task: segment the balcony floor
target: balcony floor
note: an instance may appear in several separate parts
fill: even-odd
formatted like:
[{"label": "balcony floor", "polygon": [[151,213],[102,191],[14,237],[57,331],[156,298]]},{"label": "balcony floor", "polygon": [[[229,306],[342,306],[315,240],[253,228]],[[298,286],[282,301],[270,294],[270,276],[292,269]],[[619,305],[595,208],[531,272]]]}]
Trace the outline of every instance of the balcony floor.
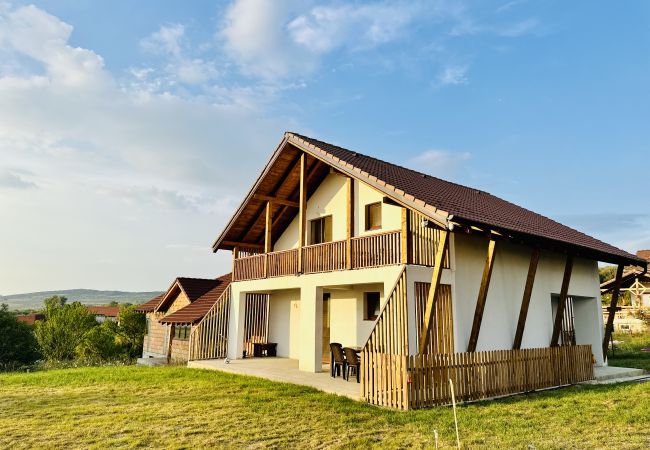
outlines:
[{"label": "balcony floor", "polygon": [[216,370],[235,374],[253,376],[270,380],[308,386],[312,387],[325,392],[344,396],[356,400],[362,400],[360,384],[356,383],[356,377],[352,376],[349,382],[340,377],[332,378],[329,373],[329,365],[323,365],[323,371],[318,373],[305,372],[298,369],[298,361],[286,358],[268,357],[270,358],[250,358],[233,360],[227,365],[223,359],[214,360],[192,361],[188,363],[188,367]]}]

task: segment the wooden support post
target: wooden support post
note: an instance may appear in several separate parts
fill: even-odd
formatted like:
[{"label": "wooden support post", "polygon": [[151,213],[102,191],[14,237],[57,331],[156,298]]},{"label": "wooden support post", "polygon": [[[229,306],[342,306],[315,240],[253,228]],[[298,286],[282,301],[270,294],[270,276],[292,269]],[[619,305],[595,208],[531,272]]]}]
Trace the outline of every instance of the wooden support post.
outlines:
[{"label": "wooden support post", "polygon": [[351,239],[354,234],[354,180],[349,177],[346,180],[346,192],[347,190],[346,199],[346,268],[351,271],[352,268],[352,244]]},{"label": "wooden support post", "polygon": [[513,345],[513,349],[520,349],[527,317],[531,296],[540,255],[540,250],[536,247],[531,254],[530,263],[525,285],[516,332]]},{"label": "wooden support post", "polygon": [[410,242],[411,242],[410,225],[411,214],[408,208],[402,208],[401,233],[401,264],[408,264],[411,262],[411,258],[410,251],[411,247]]},{"label": "wooden support post", "polygon": [[[235,267],[236,261],[239,257],[239,248],[238,246],[234,246],[232,253],[233,257],[232,270],[233,277],[235,274]],[[237,280],[232,279],[235,281]]]},{"label": "wooden support post", "polygon": [[435,305],[436,296],[439,289],[441,274],[442,274],[444,257],[447,245],[449,232],[446,230],[442,230],[440,234],[440,239],[437,246],[431,284],[428,294],[423,324],[421,334],[419,340],[419,353],[422,354],[425,352],[429,342],[430,329],[432,324]]},{"label": "wooden support post", "polygon": [[484,267],[481,283],[478,294],[473,323],[467,350],[469,352],[475,352],[477,345],[479,335],[489,288],[494,262],[496,243],[495,239],[491,237],[488,246],[488,251]]},{"label": "wooden support post", "polygon": [[266,205],[265,226],[264,252],[265,253],[264,262],[264,278],[268,277],[268,255],[272,250],[272,211],[273,205],[271,201],[268,201]]},{"label": "wooden support post", "polygon": [[566,261],[564,274],[561,288],[559,302],[558,302],[550,346],[554,347],[558,345],[566,303],[573,265],[573,256],[568,255]]},{"label": "wooden support post", "polygon": [[620,295],[620,289],[624,267],[622,264],[618,265],[614,287],[612,292],[610,305],[608,308],[608,317],[606,325],[602,347],[603,357],[605,360],[607,356],[607,351],[613,330],[613,324],[617,307],[618,300]]},{"label": "wooden support post", "polygon": [[303,272],[303,253],[302,249],[305,244],[306,222],[306,207],[307,189],[305,176],[306,168],[306,154],[303,152],[300,158],[300,173],[299,196],[299,228],[298,251],[298,274]]}]

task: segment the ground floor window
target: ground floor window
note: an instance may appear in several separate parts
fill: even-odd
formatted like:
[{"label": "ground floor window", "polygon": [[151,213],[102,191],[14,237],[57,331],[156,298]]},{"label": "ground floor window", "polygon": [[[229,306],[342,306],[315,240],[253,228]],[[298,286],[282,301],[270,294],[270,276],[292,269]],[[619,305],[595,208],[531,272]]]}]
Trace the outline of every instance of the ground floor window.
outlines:
[{"label": "ground floor window", "polygon": [[175,327],[174,338],[176,339],[183,340],[187,340],[190,338],[191,330],[191,326],[187,325],[183,325],[185,326],[177,326]]},{"label": "ground floor window", "polygon": [[365,292],[364,295],[364,320],[376,320],[380,312],[380,292]]}]

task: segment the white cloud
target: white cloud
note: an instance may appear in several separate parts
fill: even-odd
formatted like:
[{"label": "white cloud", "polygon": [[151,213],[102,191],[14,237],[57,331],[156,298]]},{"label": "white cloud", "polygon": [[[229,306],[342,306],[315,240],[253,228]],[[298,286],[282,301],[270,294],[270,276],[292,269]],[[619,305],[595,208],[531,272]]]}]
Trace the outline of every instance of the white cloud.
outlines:
[{"label": "white cloud", "polygon": [[531,33],[539,27],[539,21],[534,18],[530,18],[511,25],[503,27],[497,30],[497,34],[501,36],[508,37],[518,37],[527,34]]},{"label": "white cloud", "polygon": [[460,85],[467,84],[468,80],[467,77],[468,65],[446,65],[441,69],[433,83],[433,87],[440,87],[452,85]]},{"label": "white cloud", "polygon": [[454,152],[446,150],[432,149],[423,152],[408,161],[408,165],[418,171],[448,179],[462,167],[471,157],[470,152]]},{"label": "white cloud", "polygon": [[[209,245],[268,156],[270,142],[278,141],[284,128],[280,123],[263,118],[255,109],[230,102],[215,102],[213,97],[177,95],[144,89],[136,82],[120,83],[105,69],[101,56],[90,50],[68,45],[73,27],[34,6],[0,9],[0,53],[13,61],[12,69],[0,64],[0,183],[4,186],[0,198],[0,210],[13,212],[4,216],[0,244],[4,254],[0,264],[0,284],[5,290],[18,292],[53,288],[78,287],[81,279],[87,286],[142,290],[164,287],[178,272],[211,277],[228,269],[227,257],[193,253],[181,257],[164,250],[165,242],[186,242],[192,245]],[[183,41],[178,39],[180,54],[171,38],[164,41],[169,55],[184,55]],[[109,272],[96,266],[96,253],[115,263]],[[24,189],[36,184],[40,189]]]}]

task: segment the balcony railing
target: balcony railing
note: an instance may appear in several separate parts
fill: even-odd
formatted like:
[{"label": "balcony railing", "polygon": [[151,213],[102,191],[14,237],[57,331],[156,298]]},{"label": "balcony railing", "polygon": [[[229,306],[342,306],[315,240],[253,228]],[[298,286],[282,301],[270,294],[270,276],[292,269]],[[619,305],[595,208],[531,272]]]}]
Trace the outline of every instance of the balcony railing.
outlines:
[{"label": "balcony railing", "polygon": [[[401,264],[401,232],[397,230],[360,237],[351,238],[351,268],[356,269]],[[238,281],[295,275],[298,271],[298,249],[287,250],[237,258],[234,262],[234,280]],[[302,273],[309,274],[344,270],[348,267],[346,241],[342,240],[302,247],[303,268]]]}]

